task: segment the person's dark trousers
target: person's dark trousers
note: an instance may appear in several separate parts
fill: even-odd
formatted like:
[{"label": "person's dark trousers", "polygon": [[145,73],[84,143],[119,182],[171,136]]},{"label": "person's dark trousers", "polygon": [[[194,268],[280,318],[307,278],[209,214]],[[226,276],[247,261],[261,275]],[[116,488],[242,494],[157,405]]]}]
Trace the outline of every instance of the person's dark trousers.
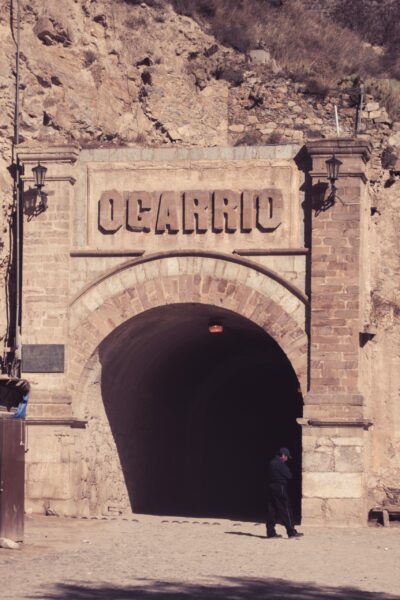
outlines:
[{"label": "person's dark trousers", "polygon": [[285,526],[288,536],[292,535],[297,532],[294,527],[289,498],[287,493],[287,489],[284,484],[274,483],[268,484],[268,502],[267,521],[266,525],[267,529],[267,537],[272,537],[276,534],[275,527],[277,522],[281,523]]}]

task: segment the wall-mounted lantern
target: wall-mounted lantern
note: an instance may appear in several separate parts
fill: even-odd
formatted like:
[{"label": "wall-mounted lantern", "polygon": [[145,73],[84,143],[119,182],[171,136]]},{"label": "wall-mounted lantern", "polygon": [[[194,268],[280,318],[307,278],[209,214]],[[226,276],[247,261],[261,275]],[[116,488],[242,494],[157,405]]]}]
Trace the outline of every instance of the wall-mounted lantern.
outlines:
[{"label": "wall-mounted lantern", "polygon": [[335,182],[338,181],[340,168],[343,163],[339,160],[333,155],[331,158],[325,161],[326,166],[327,170],[328,180],[330,181],[331,187],[330,200],[332,206],[335,203],[337,187],[336,189]]},{"label": "wall-mounted lantern", "polygon": [[37,193],[40,198],[40,207],[43,211],[47,209],[47,194],[42,189],[45,185],[45,179],[47,171],[46,167],[40,164],[40,161],[37,166],[32,168],[32,171],[34,176],[35,186],[37,190]]}]

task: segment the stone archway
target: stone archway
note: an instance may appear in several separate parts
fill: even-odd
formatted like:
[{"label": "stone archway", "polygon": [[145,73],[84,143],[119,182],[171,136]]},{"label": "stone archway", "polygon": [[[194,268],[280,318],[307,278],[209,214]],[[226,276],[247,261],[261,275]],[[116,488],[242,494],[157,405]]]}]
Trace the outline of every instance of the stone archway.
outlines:
[{"label": "stone archway", "polygon": [[173,303],[195,302],[224,307],[252,321],[266,331],[279,345],[292,365],[303,391],[307,389],[308,338],[305,330],[306,306],[304,294],[294,295],[292,286],[279,278],[275,280],[258,270],[228,259],[184,255],[162,258],[149,262],[128,265],[104,277],[95,285],[90,286],[73,301],[70,310],[70,338],[69,371],[72,376],[71,384],[73,389],[83,375],[86,364],[103,339],[125,321],[149,309]]},{"label": "stone archway", "polygon": [[[292,388],[297,389],[297,382],[306,383],[307,337],[300,323],[304,317],[304,304],[280,283],[240,265],[207,258],[186,257],[163,259],[144,264],[133,265],[121,272],[113,273],[83,294],[72,307],[75,328],[72,332],[69,371],[76,390],[74,412],[90,421],[83,454],[88,465],[82,497],[90,498],[86,513],[106,512],[110,506],[134,506],[127,471],[131,462],[120,449],[129,439],[129,429],[122,432],[116,424],[122,413],[128,420],[129,400],[117,408],[113,404],[113,389],[117,398],[124,396],[124,386],[110,382],[110,369],[114,369],[114,382],[121,377],[135,377],[135,369],[131,369],[128,362],[121,372],[119,354],[125,350],[130,338],[143,335],[134,352],[130,346],[130,357],[139,363],[139,371],[146,369],[146,358],[138,360],[142,341],[148,346],[151,341],[155,350],[146,350],[148,359],[153,362],[156,377],[162,363],[154,357],[162,343],[162,332],[149,339],[140,332],[140,323],[154,313],[162,317],[172,309],[182,310],[183,320],[190,314],[224,314],[234,329],[244,327],[247,331],[242,338],[250,352],[255,352],[260,359],[260,344],[275,348],[274,352],[282,356],[279,360],[287,363],[286,376],[292,379]],[[154,506],[147,501],[140,500],[137,505],[140,512],[145,504]],[[162,329],[153,318],[150,329]],[[101,484],[102,476],[112,482],[112,486]],[[293,425],[301,413],[292,413]],[[163,330],[170,336],[173,326]],[[191,324],[194,338],[199,335]],[[225,369],[223,376],[229,378],[229,371]],[[232,353],[230,361],[239,358]]]}]

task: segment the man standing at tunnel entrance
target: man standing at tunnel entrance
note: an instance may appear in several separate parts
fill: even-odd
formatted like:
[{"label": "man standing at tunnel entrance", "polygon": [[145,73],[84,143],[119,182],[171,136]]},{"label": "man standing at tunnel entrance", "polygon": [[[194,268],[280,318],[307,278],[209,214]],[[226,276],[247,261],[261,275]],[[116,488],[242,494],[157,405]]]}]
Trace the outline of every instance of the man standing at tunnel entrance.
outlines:
[{"label": "man standing at tunnel entrance", "polygon": [[267,523],[266,522],[267,532],[267,538],[281,538],[282,536],[276,533],[275,527],[277,522],[282,523],[285,527],[289,538],[295,538],[303,536],[303,533],[297,532],[293,524],[293,518],[287,489],[288,483],[292,478],[292,474],[286,463],[291,456],[288,448],[280,448],[276,455],[269,463],[267,474],[268,496]]}]

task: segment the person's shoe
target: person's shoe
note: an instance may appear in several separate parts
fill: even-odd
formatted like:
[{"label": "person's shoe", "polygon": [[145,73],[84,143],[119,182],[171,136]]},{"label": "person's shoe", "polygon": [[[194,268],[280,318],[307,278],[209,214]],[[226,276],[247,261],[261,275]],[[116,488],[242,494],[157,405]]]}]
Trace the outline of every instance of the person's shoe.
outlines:
[{"label": "person's shoe", "polygon": [[267,535],[266,537],[268,538],[266,539],[277,538],[282,538],[282,535],[276,533],[272,535]]},{"label": "person's shoe", "polygon": [[304,535],[304,533],[298,532],[296,531],[290,534],[288,534],[288,538],[296,538],[303,537]]}]

